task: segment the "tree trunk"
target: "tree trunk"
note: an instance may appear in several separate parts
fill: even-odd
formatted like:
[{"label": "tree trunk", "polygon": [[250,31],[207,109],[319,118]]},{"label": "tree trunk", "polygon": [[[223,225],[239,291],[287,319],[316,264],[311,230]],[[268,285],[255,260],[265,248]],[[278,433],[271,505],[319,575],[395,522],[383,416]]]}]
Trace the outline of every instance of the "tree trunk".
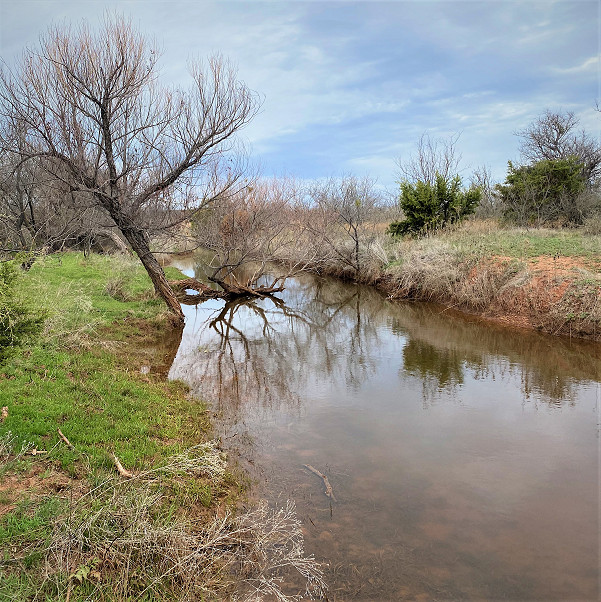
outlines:
[{"label": "tree trunk", "polygon": [[184,324],[184,316],[181,305],[167,280],[163,269],[150,250],[148,243],[142,230],[132,227],[119,227],[122,233],[142,263],[153,283],[156,293],[162,297],[169,309],[174,315],[180,324]]}]

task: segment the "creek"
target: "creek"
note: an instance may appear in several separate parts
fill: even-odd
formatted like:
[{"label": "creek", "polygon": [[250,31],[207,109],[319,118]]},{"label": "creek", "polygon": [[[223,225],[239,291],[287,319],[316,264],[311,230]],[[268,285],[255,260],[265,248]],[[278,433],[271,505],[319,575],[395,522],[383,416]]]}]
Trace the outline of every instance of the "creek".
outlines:
[{"label": "creek", "polygon": [[[599,595],[599,489],[601,378],[601,346],[507,328],[427,304],[391,302],[371,288],[305,275],[288,280],[279,304],[267,299],[227,304],[217,299],[185,308],[186,326],[169,377],[187,382],[195,394],[209,402],[218,434],[254,478],[256,494],[277,506],[293,499],[304,530],[306,551],[328,564],[329,600],[476,599],[546,600],[597,600]],[[326,496],[323,480],[304,466],[308,464],[328,476],[336,501]],[[175,266],[202,280],[203,268],[181,260]]]}]

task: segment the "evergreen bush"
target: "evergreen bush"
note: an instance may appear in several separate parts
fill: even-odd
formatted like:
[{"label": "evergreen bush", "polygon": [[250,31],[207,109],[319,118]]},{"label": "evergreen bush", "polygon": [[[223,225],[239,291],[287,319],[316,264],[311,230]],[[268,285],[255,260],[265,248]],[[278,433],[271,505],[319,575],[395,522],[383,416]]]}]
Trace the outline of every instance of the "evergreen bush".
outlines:
[{"label": "evergreen bush", "polygon": [[416,234],[424,234],[444,227],[448,224],[460,221],[467,216],[474,213],[481,199],[481,189],[473,186],[466,190],[462,188],[461,179],[458,175],[449,180],[437,173],[435,183],[419,181],[414,184],[407,182],[402,182],[400,204],[405,216],[404,220],[391,223],[387,231],[393,235]]}]

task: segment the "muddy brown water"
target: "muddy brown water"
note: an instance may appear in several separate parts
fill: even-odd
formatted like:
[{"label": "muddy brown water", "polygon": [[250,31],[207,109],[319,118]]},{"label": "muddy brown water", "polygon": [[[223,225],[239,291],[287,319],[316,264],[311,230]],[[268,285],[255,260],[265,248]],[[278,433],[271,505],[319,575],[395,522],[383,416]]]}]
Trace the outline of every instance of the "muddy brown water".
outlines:
[{"label": "muddy brown water", "polygon": [[[189,383],[194,393],[210,402],[218,432],[231,450],[236,452],[255,477],[257,494],[275,505],[293,499],[304,528],[306,551],[326,563],[330,600],[597,600],[599,596],[599,493],[601,377],[601,346],[509,329],[457,315],[431,305],[390,302],[372,289],[306,276],[288,281],[281,304],[266,300],[235,304],[212,301],[185,309],[187,321],[182,341],[169,375]],[[308,464],[327,475],[337,501],[325,497],[323,480],[303,467]],[[192,276],[191,264],[178,265]]]}]

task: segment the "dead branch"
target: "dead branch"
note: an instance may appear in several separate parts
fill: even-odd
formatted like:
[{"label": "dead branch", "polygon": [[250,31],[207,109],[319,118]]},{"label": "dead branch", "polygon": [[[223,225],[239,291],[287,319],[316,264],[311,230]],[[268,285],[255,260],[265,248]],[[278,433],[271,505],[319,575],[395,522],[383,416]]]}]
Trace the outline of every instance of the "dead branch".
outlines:
[{"label": "dead branch", "polygon": [[124,469],[122,465],[119,460],[115,454],[112,454],[112,457],[117,470],[120,475],[126,478],[131,478],[135,475],[133,473]]},{"label": "dead branch", "polygon": [[304,465],[304,467],[321,478],[323,479],[325,487],[325,495],[335,502],[337,501],[330,483],[327,476],[312,466],[310,465]]},{"label": "dead branch", "polygon": [[[229,301],[245,297],[269,297],[278,292],[284,290],[284,286],[266,286],[262,285],[257,287],[230,284],[220,280],[216,282],[221,286],[223,290],[218,290],[212,289],[203,283],[193,278],[189,278],[175,281],[170,281],[169,284],[174,291],[181,302],[193,304],[201,303],[207,299],[217,298]],[[196,295],[186,294],[185,290],[193,290],[199,293]]]},{"label": "dead branch", "polygon": [[70,449],[75,450],[75,448],[71,443],[61,431],[59,427],[57,430],[60,437]]}]

